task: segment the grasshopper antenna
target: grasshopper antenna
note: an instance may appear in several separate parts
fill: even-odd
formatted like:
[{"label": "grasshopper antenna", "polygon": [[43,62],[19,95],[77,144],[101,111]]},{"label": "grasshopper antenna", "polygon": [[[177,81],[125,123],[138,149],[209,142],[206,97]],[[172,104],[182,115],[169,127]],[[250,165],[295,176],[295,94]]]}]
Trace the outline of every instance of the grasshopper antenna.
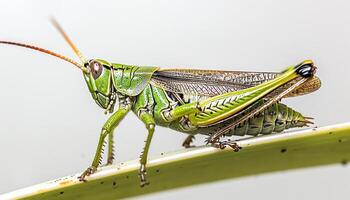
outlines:
[{"label": "grasshopper antenna", "polygon": [[18,46],[26,48],[31,49],[48,54],[56,57],[66,61],[74,65],[80,69],[85,73],[89,73],[89,71],[87,68],[80,64],[74,61],[74,60],[62,55],[46,49],[39,47],[22,43],[7,41],[1,41],[0,39],[0,44],[6,44],[11,45]]},{"label": "grasshopper antenna", "polygon": [[66,61],[74,65],[80,69],[85,73],[90,73],[90,71],[86,66],[88,63],[81,53],[72,42],[61,26],[59,24],[54,18],[51,18],[51,21],[55,28],[59,31],[66,41],[68,43],[79,58],[83,65],[77,62],[72,59],[62,55],[46,49],[39,47],[22,43],[7,41],[1,41],[0,39],[0,44],[6,44],[11,45],[18,46],[31,49],[45,53],[56,57]]},{"label": "grasshopper antenna", "polygon": [[76,54],[78,56],[82,63],[84,63],[84,67],[88,62],[87,61],[82,54],[78,49],[73,43],[66,33],[55,18],[53,17],[51,17],[50,20],[53,25],[60,33]]}]

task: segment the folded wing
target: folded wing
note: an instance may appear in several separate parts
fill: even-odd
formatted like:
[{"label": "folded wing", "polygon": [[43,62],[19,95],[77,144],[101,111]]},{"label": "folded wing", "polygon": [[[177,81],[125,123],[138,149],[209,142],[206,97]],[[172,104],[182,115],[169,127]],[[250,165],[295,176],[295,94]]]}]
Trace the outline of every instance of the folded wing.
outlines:
[{"label": "folded wing", "polygon": [[[151,79],[151,84],[152,84],[170,92],[185,94],[193,94],[203,96],[214,96],[233,91],[241,90],[247,88],[258,85],[262,83],[276,78],[280,73],[272,72],[257,72],[235,71],[206,70],[186,69],[164,69],[155,72]],[[303,95],[315,91],[320,87],[321,83],[318,77],[314,76],[314,77],[288,95],[287,97]],[[278,90],[283,90],[284,85]],[[287,89],[288,85],[285,86]]]}]

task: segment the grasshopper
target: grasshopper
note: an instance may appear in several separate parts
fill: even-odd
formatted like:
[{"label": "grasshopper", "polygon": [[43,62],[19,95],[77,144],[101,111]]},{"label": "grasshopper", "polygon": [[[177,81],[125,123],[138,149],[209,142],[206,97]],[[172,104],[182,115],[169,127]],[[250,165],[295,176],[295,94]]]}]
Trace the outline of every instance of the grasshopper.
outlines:
[{"label": "grasshopper", "polygon": [[114,130],[130,110],[145,124],[148,134],[143,151],[140,157],[139,177],[141,187],[149,184],[146,178],[146,167],[148,152],[156,125],[167,127],[188,135],[182,146],[190,147],[195,134],[208,135],[207,143],[218,148],[224,148],[229,145],[234,151],[239,151],[240,147],[234,142],[219,140],[224,136],[240,136],[249,135],[254,136],[279,132],[290,128],[307,126],[312,124],[311,118],[305,116],[280,102],[282,98],[297,96],[310,93],[320,88],[321,84],[320,79],[315,76],[316,68],[311,60],[306,60],[294,66],[290,66],[280,73],[268,72],[254,72],[184,69],[161,69],[157,67],[146,67],[113,63],[100,59],[87,60],[76,47],[58,23],[53,19],[54,25],[79,58],[79,62],[57,53],[38,47],[21,43],[6,41],[0,41],[0,43],[33,49],[62,59],[72,64],[80,69],[93,99],[100,107],[104,109],[106,114],[112,114],[102,127],[95,155],[91,165],[80,175],[79,180],[85,181],[86,177],[94,173],[101,164],[105,141],[108,141],[107,165],[113,164],[114,152],[113,138]]}]

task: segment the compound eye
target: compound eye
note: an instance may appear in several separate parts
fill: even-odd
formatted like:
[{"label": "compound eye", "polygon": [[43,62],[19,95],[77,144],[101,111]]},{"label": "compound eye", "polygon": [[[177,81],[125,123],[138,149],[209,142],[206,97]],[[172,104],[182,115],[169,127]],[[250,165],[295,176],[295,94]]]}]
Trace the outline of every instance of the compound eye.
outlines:
[{"label": "compound eye", "polygon": [[94,79],[96,79],[102,74],[103,68],[103,66],[98,62],[94,61],[92,62],[91,62],[89,66],[91,71],[91,73]]}]

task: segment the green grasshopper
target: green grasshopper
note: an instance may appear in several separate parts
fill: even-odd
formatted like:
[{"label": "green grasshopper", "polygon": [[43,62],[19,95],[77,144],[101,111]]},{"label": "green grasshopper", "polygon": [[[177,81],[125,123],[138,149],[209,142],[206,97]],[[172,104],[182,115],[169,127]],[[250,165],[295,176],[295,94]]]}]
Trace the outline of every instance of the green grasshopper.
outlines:
[{"label": "green grasshopper", "polygon": [[146,174],[146,165],[148,152],[156,125],[164,126],[182,132],[189,134],[183,144],[184,147],[190,147],[195,134],[204,134],[209,136],[207,143],[222,149],[229,145],[235,152],[241,148],[234,142],[219,140],[223,136],[236,136],[269,134],[291,128],[307,126],[312,123],[309,118],[279,102],[282,98],[303,95],[319,89],[321,85],[320,79],[314,76],[316,69],[312,61],[308,60],[294,66],[289,67],[280,73],[262,72],[227,71],[184,69],[161,69],[157,67],[145,67],[112,63],[99,59],[86,60],[57,22],[53,20],[54,25],[62,35],[80,59],[80,63],[54,52],[35,46],[9,41],[0,41],[0,43],[23,47],[39,51],[59,58],[71,63],[81,70],[89,90],[93,98],[98,105],[111,115],[102,127],[93,163],[80,175],[79,180],[85,181],[87,176],[95,172],[100,164],[105,141],[108,139],[108,146],[107,165],[112,164],[114,159],[113,146],[113,131],[129,111],[133,111],[141,121],[145,124],[148,134],[143,153],[140,157],[140,166],[139,173],[141,186],[147,185]]}]

